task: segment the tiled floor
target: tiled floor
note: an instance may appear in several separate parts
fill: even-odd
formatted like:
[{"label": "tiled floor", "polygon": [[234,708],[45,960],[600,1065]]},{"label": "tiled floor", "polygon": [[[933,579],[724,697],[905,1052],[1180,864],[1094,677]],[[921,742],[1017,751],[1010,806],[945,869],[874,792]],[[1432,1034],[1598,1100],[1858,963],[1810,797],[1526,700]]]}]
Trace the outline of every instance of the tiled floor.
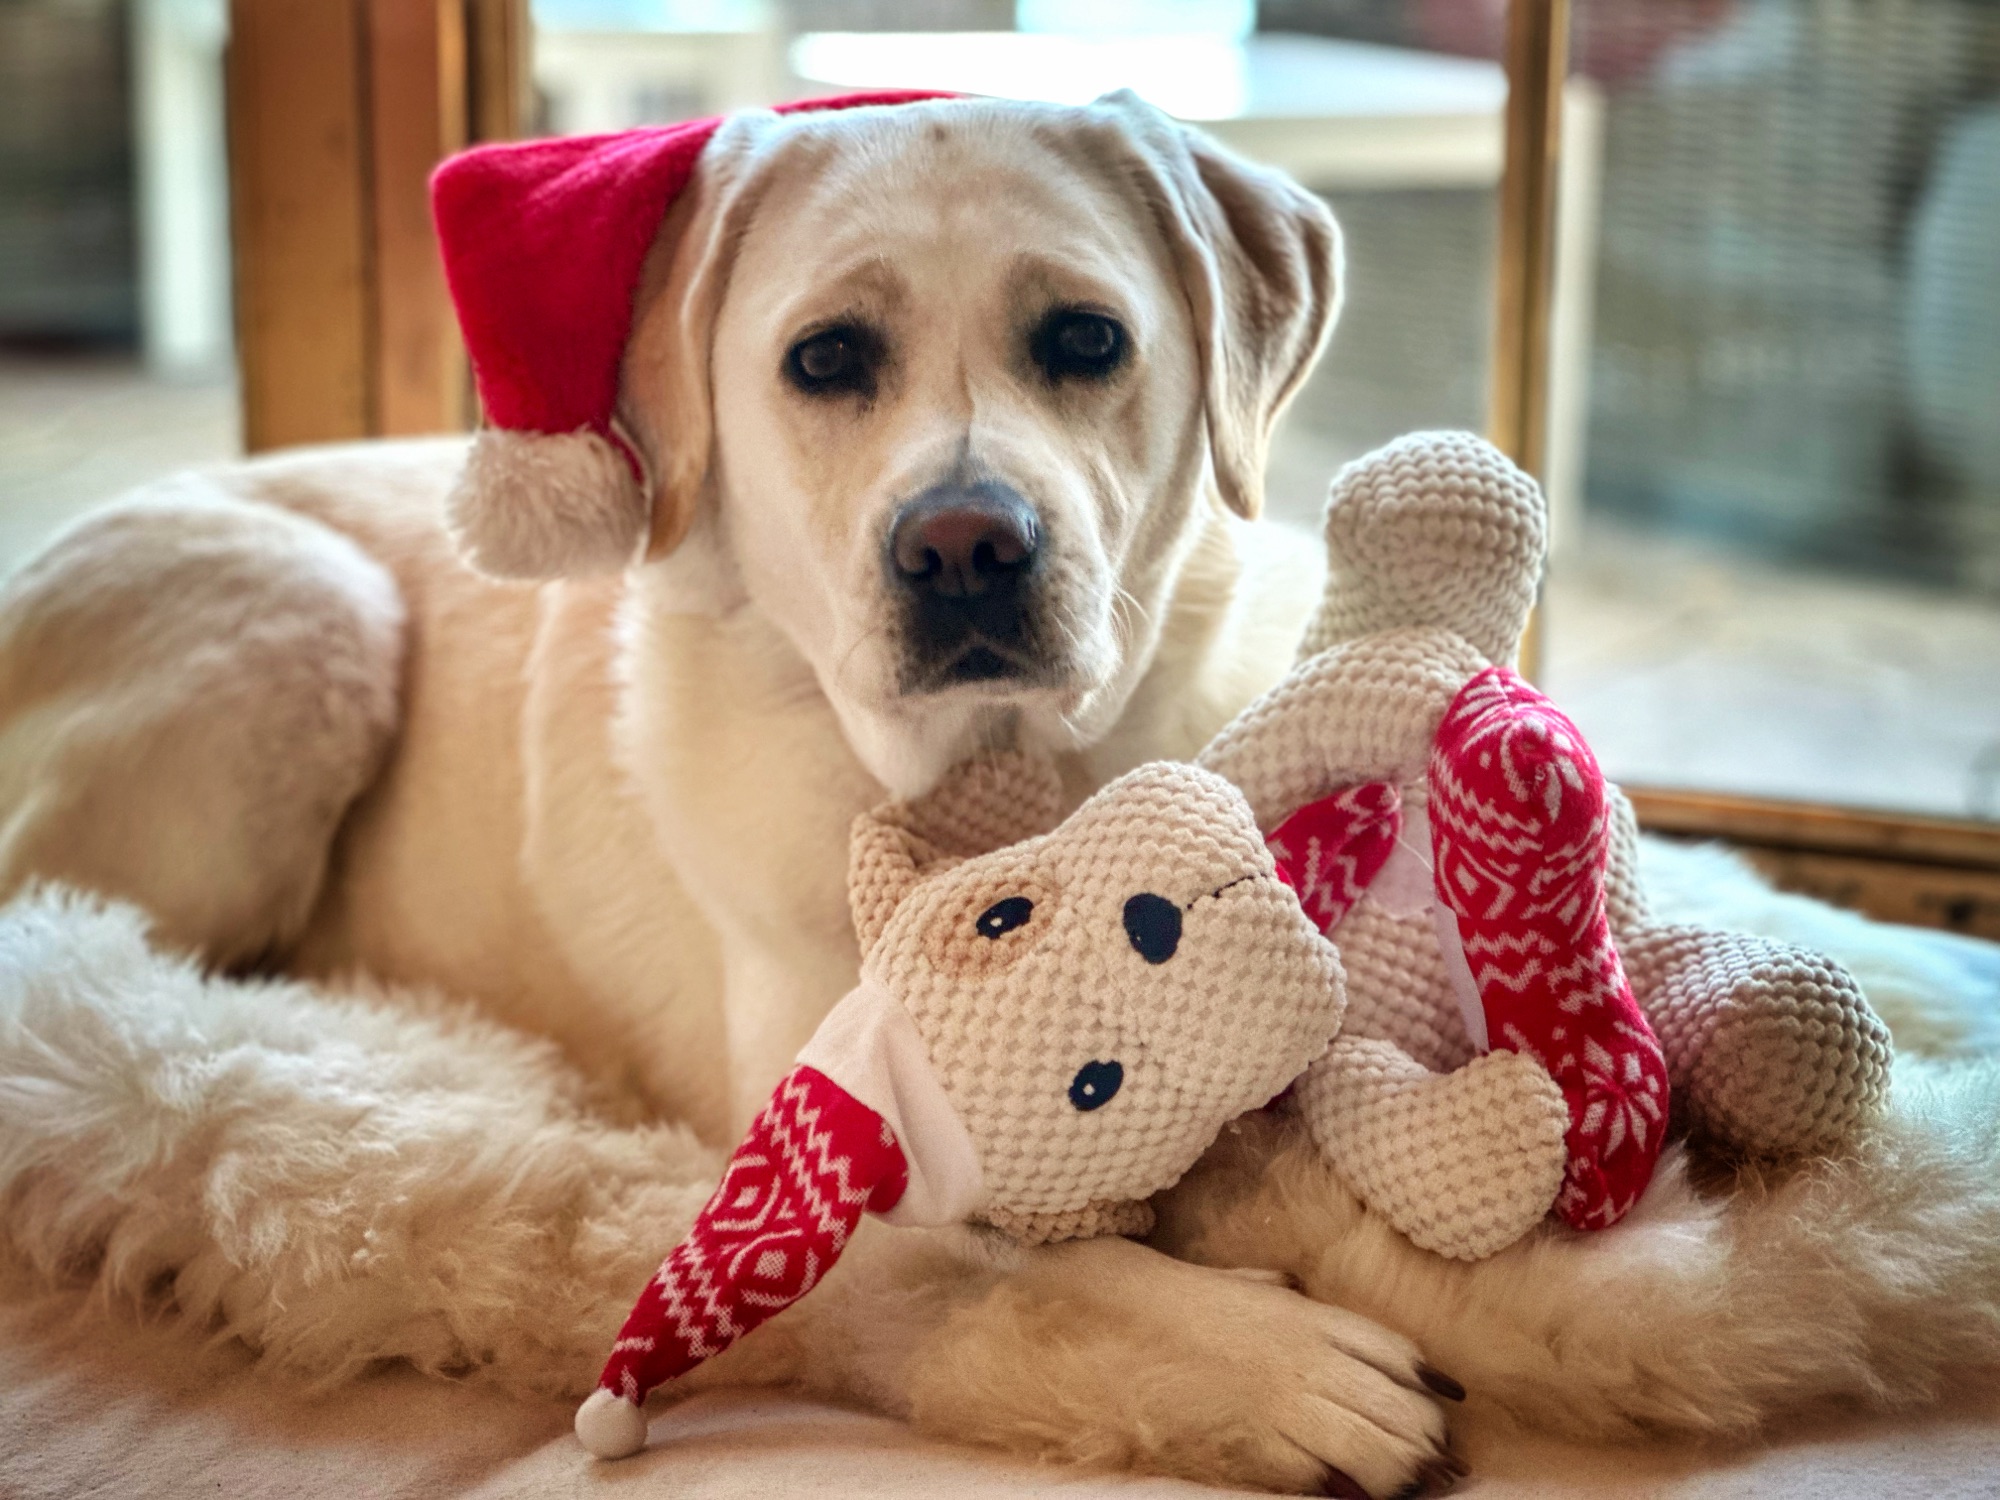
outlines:
[{"label": "tiled floor", "polygon": [[234,386],[226,380],[166,381],[149,377],[134,360],[112,356],[0,357],[0,572],[20,560],[66,519],[91,504],[161,474],[229,458],[240,450]]},{"label": "tiled floor", "polygon": [[1610,774],[1621,781],[1841,803],[1946,816],[2000,819],[2000,599],[1760,565],[1722,552],[1592,523],[1576,553],[1553,569],[1546,593],[1547,644],[1543,682],[1585,730]]},{"label": "tiled floor", "polygon": [[[1587,731],[1611,775],[1638,784],[1728,790],[1960,816],[2000,817],[2000,600],[1789,570],[1594,521],[1548,585],[1546,683]],[[153,381],[126,360],[0,360],[0,571],[13,564],[77,509],[154,475],[231,456],[238,443],[233,389],[223,382],[172,384]],[[1288,520],[1308,520],[1340,445],[1302,430],[1281,440],[1273,498]]]}]

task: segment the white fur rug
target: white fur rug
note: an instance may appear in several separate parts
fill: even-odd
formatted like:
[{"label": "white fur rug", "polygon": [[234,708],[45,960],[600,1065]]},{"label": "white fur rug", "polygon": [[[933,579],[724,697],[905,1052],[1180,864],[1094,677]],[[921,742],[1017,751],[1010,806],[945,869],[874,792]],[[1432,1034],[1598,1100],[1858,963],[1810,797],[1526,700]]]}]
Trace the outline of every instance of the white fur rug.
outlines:
[{"label": "white fur rug", "polygon": [[[523,1391],[575,1394],[587,1389],[631,1292],[698,1206],[718,1158],[682,1129],[620,1121],[549,1045],[506,1031],[432,995],[214,979],[148,947],[138,912],[47,890],[0,909],[0,1216],[7,1252],[35,1273],[239,1338],[274,1367],[326,1382],[390,1359]],[[1601,1236],[1545,1240],[1493,1269],[1448,1267],[1401,1244],[1282,1160],[1257,1190],[1289,1198],[1289,1228],[1259,1240],[1270,1215],[1212,1214],[1180,1246],[1194,1257],[1276,1265],[1439,1346],[1438,1362],[1495,1390],[1512,1416],[1575,1436],[1744,1429],[1830,1400],[1900,1407],[1928,1401],[1946,1382],[2000,1384],[2000,1071],[1981,1055],[2000,1051],[2000,947],[1877,924],[1769,890],[1727,853],[1654,844],[1644,854],[1649,891],[1661,915],[1763,932],[1819,946],[1848,963],[1899,1038],[1895,1116],[1865,1157],[1750,1186],[1726,1204],[1696,1195],[1681,1169],[1666,1171],[1628,1226]],[[1186,1201],[1242,1192],[1211,1170]],[[1301,1207],[1308,1186],[1329,1200]]]}]

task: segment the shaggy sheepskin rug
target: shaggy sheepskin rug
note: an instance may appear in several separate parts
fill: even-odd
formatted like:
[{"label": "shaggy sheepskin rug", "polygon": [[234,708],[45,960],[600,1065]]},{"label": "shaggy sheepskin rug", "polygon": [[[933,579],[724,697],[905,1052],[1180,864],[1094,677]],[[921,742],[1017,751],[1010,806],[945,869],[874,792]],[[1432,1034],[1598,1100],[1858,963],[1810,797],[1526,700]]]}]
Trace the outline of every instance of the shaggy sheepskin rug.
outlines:
[{"label": "shaggy sheepskin rug", "polygon": [[[46,889],[0,912],[0,1249],[38,1274],[244,1341],[272,1367],[312,1381],[340,1380],[388,1359],[519,1390],[576,1395],[587,1389],[633,1292],[704,1199],[720,1157],[680,1127],[642,1122],[593,1091],[552,1046],[492,1024],[446,998],[370,986],[217,978],[149,945],[140,912]],[[1812,1164],[1782,1178],[1724,1171],[1671,1150],[1640,1209],[1604,1235],[1538,1234],[1486,1264],[1457,1266],[1415,1250],[1370,1216],[1268,1119],[1241,1124],[1165,1205],[1157,1242],[1193,1260],[1286,1272],[1310,1291],[1409,1332],[1438,1360],[1529,1426],[1579,1437],[1746,1431],[1832,1403],[1897,1409],[2000,1377],[2000,947],[1879,924],[1771,890],[1726,852],[1648,843],[1643,856],[1650,898],[1663,918],[1740,928],[1817,946],[1846,962],[1895,1033],[1899,1051],[1891,1117],[1854,1158]]]}]

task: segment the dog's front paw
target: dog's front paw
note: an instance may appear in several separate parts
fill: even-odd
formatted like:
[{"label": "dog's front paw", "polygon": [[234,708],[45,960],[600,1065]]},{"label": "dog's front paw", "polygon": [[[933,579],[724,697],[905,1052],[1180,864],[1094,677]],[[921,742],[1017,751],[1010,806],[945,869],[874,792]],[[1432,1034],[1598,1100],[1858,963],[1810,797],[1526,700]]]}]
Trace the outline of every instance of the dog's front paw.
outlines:
[{"label": "dog's front paw", "polygon": [[1438,1396],[1463,1397],[1455,1382],[1425,1366],[1415,1344],[1355,1314],[1317,1303],[1268,1280],[1186,1265],[1127,1241],[1105,1238],[1043,1249],[986,1296],[948,1320],[938,1339],[918,1356],[911,1386],[913,1420],[926,1430],[1095,1468],[1167,1474],[1221,1486],[1379,1497],[1445,1489],[1464,1470],[1450,1450]]}]

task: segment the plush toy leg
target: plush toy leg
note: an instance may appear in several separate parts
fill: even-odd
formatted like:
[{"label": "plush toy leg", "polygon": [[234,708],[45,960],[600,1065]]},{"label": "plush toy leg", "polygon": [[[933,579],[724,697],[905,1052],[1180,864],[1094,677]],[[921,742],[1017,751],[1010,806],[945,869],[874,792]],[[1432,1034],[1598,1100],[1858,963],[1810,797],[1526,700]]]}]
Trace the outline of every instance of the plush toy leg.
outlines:
[{"label": "plush toy leg", "polygon": [[1893,1052],[1889,1034],[1846,971],[1824,957],[1761,938],[1681,926],[1649,926],[1627,935],[1620,948],[1635,991],[1657,1030],[1666,1055],[1676,1106],[1691,1131],[1730,1152],[1774,1161],[1837,1151],[1847,1146],[1885,1107]]},{"label": "plush toy leg", "polygon": [[1450,1074],[1432,1073],[1389,1043],[1342,1037],[1304,1077],[1295,1097],[1314,1139],[1351,1191],[1416,1245],[1452,1259],[1482,1260],[1518,1240],[1548,1214],[1564,1182],[1569,1111],[1561,1089],[1540,1064],[1521,1052],[1495,1051]]},{"label": "plush toy leg", "polygon": [[1662,1051],[1625,978],[1606,915],[1605,888],[1609,836],[1606,783],[1580,733],[1548,700],[1506,668],[1490,668],[1467,683],[1443,718],[1432,755],[1430,810],[1438,894],[1454,912],[1487,1018],[1490,1044],[1540,1059],[1561,1086],[1570,1109],[1569,1166],[1556,1211],[1575,1228],[1598,1228],[1617,1222],[1649,1182],[1668,1125],[1669,1083]]},{"label": "plush toy leg", "polygon": [[818,1071],[801,1065],[784,1078],[732,1157],[718,1186],[685,1239],[666,1258],[626,1319],[595,1391],[576,1412],[575,1431],[587,1449],[602,1459],[623,1458],[645,1446],[646,1424],[642,1409],[648,1391],[715,1355],[811,1290],[846,1245],[864,1211],[886,1212],[903,1195],[908,1163],[883,1118]]}]

